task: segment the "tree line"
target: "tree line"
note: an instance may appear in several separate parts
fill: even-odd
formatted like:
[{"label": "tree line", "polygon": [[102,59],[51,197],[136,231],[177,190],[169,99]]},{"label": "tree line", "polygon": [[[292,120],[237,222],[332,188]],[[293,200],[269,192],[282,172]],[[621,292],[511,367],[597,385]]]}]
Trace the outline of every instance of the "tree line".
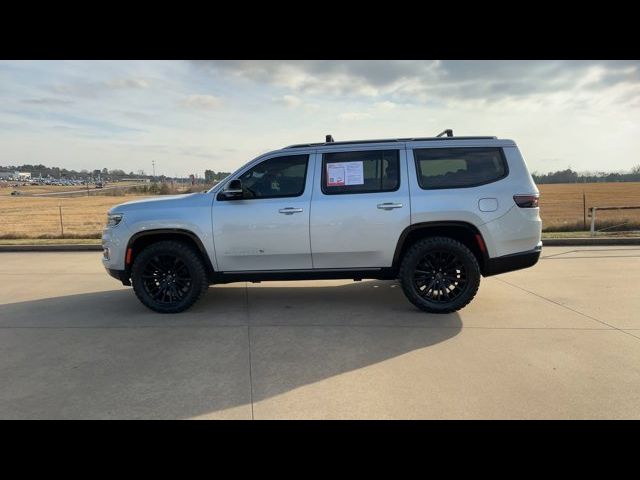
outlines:
[{"label": "tree line", "polygon": [[[107,169],[107,168],[91,170],[83,169],[78,171],[76,170],[57,167],[50,167],[40,164],[37,165],[25,164],[18,166],[0,166],[0,171],[7,171],[30,172],[33,177],[41,177],[46,178],[50,177],[58,179],[63,178],[77,179],[94,178],[100,177],[104,179],[109,178],[115,179],[138,178],[153,178],[143,170],[131,171],[128,173],[121,169]],[[212,183],[221,180],[230,174],[229,172],[216,172],[209,169],[205,170],[204,179],[206,183]],[[163,175],[159,175],[154,178],[162,181],[169,179]]]},{"label": "tree line", "polygon": [[544,174],[533,172],[532,177],[537,184],[566,183],[586,183],[609,182],[640,182],[640,165],[636,165],[629,173],[609,172],[577,172],[569,168]]}]

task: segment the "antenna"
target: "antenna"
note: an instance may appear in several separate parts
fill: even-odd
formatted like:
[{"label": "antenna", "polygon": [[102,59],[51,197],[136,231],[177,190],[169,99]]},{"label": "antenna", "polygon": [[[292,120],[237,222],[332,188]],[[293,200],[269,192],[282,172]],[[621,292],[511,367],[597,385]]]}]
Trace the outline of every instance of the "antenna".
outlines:
[{"label": "antenna", "polygon": [[446,129],[436,136],[436,138],[444,136],[446,134],[447,137],[453,137],[453,130],[451,129]]},{"label": "antenna", "polygon": [[325,143],[333,143],[334,141],[333,136],[329,134],[330,135],[326,135],[325,139]]}]

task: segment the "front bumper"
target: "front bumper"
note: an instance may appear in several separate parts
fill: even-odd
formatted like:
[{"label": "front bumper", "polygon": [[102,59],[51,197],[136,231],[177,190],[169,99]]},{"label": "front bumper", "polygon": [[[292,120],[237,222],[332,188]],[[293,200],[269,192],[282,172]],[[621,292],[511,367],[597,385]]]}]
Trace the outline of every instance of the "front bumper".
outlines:
[{"label": "front bumper", "polygon": [[485,277],[530,267],[534,265],[538,262],[542,248],[542,241],[532,250],[498,257],[486,259],[483,274]]},{"label": "front bumper", "polygon": [[104,229],[102,235],[102,245],[103,249],[108,249],[108,254],[103,254],[102,262],[104,267],[108,270],[125,270],[125,256],[127,243],[130,236],[130,232],[122,222],[117,227],[107,228]]}]

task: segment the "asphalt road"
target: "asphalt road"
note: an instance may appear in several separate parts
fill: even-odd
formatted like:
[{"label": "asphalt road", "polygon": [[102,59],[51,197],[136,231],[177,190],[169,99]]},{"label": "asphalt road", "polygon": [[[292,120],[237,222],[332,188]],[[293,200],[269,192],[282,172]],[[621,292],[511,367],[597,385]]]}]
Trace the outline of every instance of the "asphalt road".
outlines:
[{"label": "asphalt road", "polygon": [[640,247],[547,247],[539,264],[530,269],[485,279],[473,304],[453,315],[429,315],[414,309],[394,282],[362,281],[267,282],[214,286],[190,312],[170,316],[155,314],[145,309],[128,289],[106,275],[96,252],[0,253],[0,418],[236,418],[240,419],[295,418],[482,418],[640,418]]}]

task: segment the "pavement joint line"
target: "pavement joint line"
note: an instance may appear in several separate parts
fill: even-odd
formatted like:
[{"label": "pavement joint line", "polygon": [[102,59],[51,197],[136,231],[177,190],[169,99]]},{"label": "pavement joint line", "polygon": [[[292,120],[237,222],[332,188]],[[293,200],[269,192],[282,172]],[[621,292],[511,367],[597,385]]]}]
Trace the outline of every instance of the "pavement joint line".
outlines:
[{"label": "pavement joint line", "polygon": [[558,257],[554,256],[546,257],[541,258],[541,260],[551,259],[552,260],[579,259],[599,259],[606,258],[604,259],[613,258],[640,258],[640,253],[635,255],[612,255],[604,256],[606,255],[596,256],[591,256],[569,257]]},{"label": "pavement joint line", "polygon": [[[599,249],[589,249],[573,250],[571,251],[592,252],[615,251],[625,251],[640,250],[640,248],[601,248]],[[569,252],[564,252],[567,253]]]},{"label": "pavement joint line", "polygon": [[252,371],[252,362],[251,339],[251,318],[249,302],[248,282],[244,282],[245,284],[245,302],[247,318],[247,327],[248,349],[249,370],[250,390],[251,412],[251,419],[255,421],[254,410],[253,390]]},{"label": "pavement joint line", "polygon": [[497,280],[513,287],[521,290],[554,304],[578,314],[595,321],[608,326],[613,329],[640,340],[640,338],[624,330],[614,326],[604,321],[579,311],[572,308],[568,306],[543,296],[519,286],[511,283],[505,280],[493,277]]},{"label": "pavement joint line", "polygon": [[60,272],[56,271],[46,272],[48,271],[28,272],[26,271],[22,272],[8,271],[8,272],[0,270],[0,274],[4,275],[8,275],[27,276],[36,274],[41,275],[104,275],[100,272]]},{"label": "pavement joint line", "polygon": [[[463,327],[453,326],[432,326],[410,325],[370,325],[356,324],[352,325],[346,324],[264,324],[260,325],[252,325],[252,328],[324,328],[377,328],[422,329],[455,329],[459,330],[466,329],[489,330],[560,330],[611,331],[617,329],[607,328],[565,327],[508,327],[486,326],[467,326]],[[104,326],[106,325],[86,326],[26,326],[0,325],[0,329],[110,329],[146,329],[153,328],[157,329],[200,328],[206,329],[219,328],[246,328],[248,325],[142,325],[138,326],[126,325]],[[623,330],[640,330],[636,329],[620,329]]]}]

